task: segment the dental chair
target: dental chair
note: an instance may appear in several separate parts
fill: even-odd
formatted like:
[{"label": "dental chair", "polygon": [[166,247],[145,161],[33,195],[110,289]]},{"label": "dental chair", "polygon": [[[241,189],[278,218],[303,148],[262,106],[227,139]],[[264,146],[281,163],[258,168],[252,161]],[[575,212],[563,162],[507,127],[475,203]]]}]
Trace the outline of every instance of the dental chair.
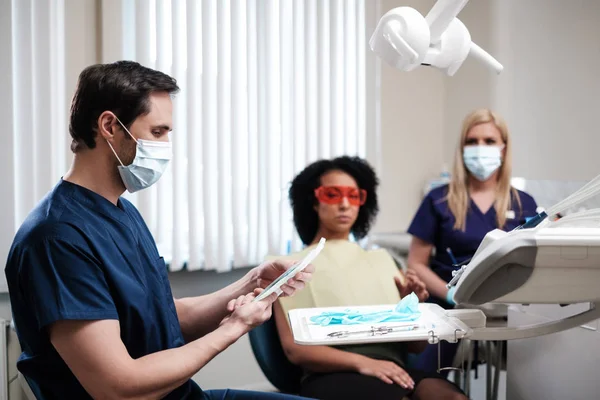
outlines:
[{"label": "dental chair", "polygon": [[300,384],[303,372],[301,368],[291,363],[287,358],[281,345],[275,322],[274,316],[263,324],[255,328],[249,332],[250,343],[255,357],[263,373],[271,384],[277,388],[280,392],[290,394],[297,394],[300,388]]}]

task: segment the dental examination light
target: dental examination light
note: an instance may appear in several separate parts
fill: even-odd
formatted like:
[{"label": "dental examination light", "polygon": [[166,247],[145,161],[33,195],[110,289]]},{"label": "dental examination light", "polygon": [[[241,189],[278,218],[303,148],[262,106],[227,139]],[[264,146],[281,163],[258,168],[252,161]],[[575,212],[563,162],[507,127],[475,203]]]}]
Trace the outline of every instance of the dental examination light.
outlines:
[{"label": "dental examination light", "polygon": [[469,0],[438,0],[424,18],[416,9],[409,7],[397,7],[387,12],[380,20],[369,42],[370,48],[388,64],[403,71],[411,71],[422,65],[431,66],[442,70],[449,76],[453,76],[469,55],[477,59],[498,74],[503,70],[503,66],[492,56],[472,41],[469,31],[465,25],[456,17]]}]

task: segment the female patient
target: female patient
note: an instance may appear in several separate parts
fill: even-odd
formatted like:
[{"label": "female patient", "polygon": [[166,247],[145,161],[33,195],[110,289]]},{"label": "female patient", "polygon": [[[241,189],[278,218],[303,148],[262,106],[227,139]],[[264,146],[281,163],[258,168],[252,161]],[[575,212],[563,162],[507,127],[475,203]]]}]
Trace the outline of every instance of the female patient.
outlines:
[{"label": "female patient", "polygon": [[404,367],[403,360],[407,352],[417,352],[424,348],[424,343],[390,343],[333,347],[325,346],[301,346],[295,344],[287,319],[288,310],[297,308],[381,304],[392,304],[414,291],[422,302],[428,295],[421,281],[413,273],[403,277],[388,253],[383,250],[366,251],[348,239],[350,234],[359,239],[366,235],[378,211],[376,189],[378,181],[373,169],[364,161],[358,158],[341,157],[333,160],[322,160],[310,165],[293,180],[289,195],[294,214],[294,222],[301,239],[308,247],[301,253],[289,256],[294,259],[300,259],[323,237],[327,239],[326,246],[313,263],[316,268],[313,278],[304,291],[290,298],[281,298],[274,306],[275,320],[284,351],[291,362],[302,367],[306,372],[301,387],[301,395],[321,399],[400,399],[407,397],[414,399],[467,399],[458,388],[437,374],[424,372]]}]

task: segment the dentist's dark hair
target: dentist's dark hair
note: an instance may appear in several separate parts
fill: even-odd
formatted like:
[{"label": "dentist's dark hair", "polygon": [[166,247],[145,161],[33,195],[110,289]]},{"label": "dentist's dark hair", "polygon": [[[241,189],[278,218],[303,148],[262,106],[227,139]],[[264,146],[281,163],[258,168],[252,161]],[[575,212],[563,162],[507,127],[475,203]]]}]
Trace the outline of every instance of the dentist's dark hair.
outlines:
[{"label": "dentist's dark hair", "polygon": [[319,160],[309,165],[293,179],[289,192],[289,197],[293,212],[294,224],[303,243],[309,245],[314,239],[319,227],[319,218],[314,206],[318,203],[314,192],[321,184],[321,177],[331,171],[341,171],[353,177],[360,188],[367,191],[366,203],[360,207],[357,219],[351,229],[351,233],[358,239],[365,237],[369,231],[379,210],[378,205],[378,200],[376,191],[379,181],[374,170],[365,159],[357,157],[343,156],[330,160]]},{"label": "dentist's dark hair", "polygon": [[179,89],[175,79],[161,72],[143,66],[136,62],[128,61],[120,61],[110,64],[97,64],[88,67],[81,72],[71,106],[69,131],[72,138],[71,151],[76,152],[86,147],[92,149],[97,145],[95,141],[98,129],[98,118],[104,111],[112,111],[128,129],[139,116],[148,114],[150,110],[149,96],[156,92],[177,93]]}]

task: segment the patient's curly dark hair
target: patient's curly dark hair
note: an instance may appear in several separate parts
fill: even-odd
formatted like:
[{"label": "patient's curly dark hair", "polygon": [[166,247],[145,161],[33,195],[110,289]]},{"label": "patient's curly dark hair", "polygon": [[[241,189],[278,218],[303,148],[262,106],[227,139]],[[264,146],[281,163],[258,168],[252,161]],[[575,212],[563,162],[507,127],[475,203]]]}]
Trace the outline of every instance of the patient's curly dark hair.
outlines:
[{"label": "patient's curly dark hair", "polygon": [[351,230],[356,239],[360,239],[366,236],[379,210],[376,190],[379,181],[374,170],[367,161],[357,157],[344,156],[329,160],[319,160],[309,165],[293,179],[289,192],[289,197],[293,212],[294,222],[296,228],[303,243],[309,245],[314,239],[319,227],[319,219],[314,207],[318,202],[313,191],[321,185],[321,177],[328,172],[336,170],[342,171],[355,178],[359,188],[367,190],[367,196],[365,204],[361,206],[356,220]]}]

